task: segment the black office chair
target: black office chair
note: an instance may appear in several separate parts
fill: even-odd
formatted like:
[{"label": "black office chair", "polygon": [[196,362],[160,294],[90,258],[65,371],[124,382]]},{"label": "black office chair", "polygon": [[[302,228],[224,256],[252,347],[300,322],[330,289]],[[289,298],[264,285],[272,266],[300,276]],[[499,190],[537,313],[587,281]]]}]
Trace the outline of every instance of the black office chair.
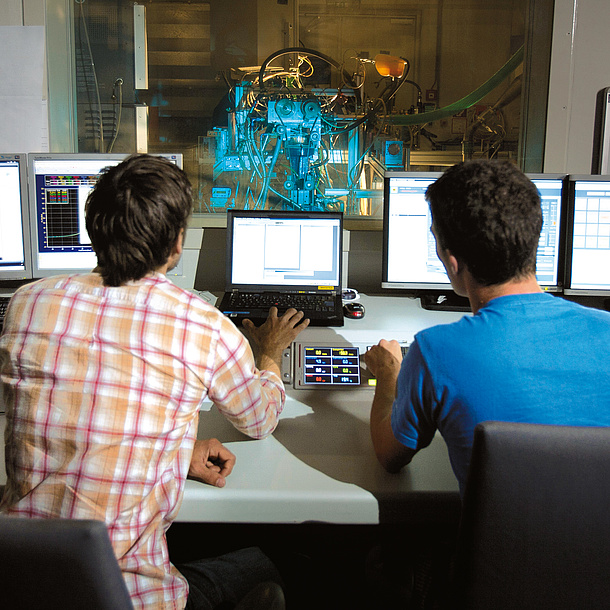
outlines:
[{"label": "black office chair", "polygon": [[0,522],[0,606],[12,610],[129,610],[133,608],[123,577],[113,552],[105,524],[101,521],[53,519],[36,519],[1,517]]},{"label": "black office chair", "polygon": [[451,606],[455,608],[507,610],[549,609],[558,610],[610,608],[610,428],[592,428],[487,422],[476,427],[471,465],[465,491],[462,520],[456,561],[455,586]]}]

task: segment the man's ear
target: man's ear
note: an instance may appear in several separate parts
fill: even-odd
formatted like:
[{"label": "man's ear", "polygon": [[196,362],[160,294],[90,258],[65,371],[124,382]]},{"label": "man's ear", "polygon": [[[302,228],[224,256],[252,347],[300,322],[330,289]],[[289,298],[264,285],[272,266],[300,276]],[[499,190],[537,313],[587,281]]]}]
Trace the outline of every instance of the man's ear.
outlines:
[{"label": "man's ear", "polygon": [[174,245],[173,252],[174,253],[180,256],[182,255],[185,232],[184,228],[182,228]]},{"label": "man's ear", "polygon": [[448,266],[448,271],[450,271],[451,277],[457,277],[462,270],[463,266],[461,262],[452,254],[450,250],[446,249],[444,253],[447,266]]}]

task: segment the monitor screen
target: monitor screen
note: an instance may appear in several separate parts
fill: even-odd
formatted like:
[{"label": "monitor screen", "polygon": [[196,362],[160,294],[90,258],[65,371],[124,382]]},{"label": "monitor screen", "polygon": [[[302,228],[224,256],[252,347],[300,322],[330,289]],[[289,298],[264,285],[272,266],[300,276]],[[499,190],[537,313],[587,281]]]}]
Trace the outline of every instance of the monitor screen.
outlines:
[{"label": "monitor screen", "polygon": [[[37,278],[65,273],[88,272],[98,264],[85,225],[85,205],[88,195],[103,169],[119,163],[129,155],[125,154],[52,153],[28,154],[28,180],[31,205],[30,211],[33,277]],[[182,155],[161,155],[182,167]]]},{"label": "monitor screen", "polygon": [[543,222],[537,254],[536,265],[536,277],[539,285],[548,292],[561,292],[563,288],[563,266],[565,246],[565,224],[566,198],[565,175],[547,174],[528,174],[528,176],[536,186],[540,194],[543,217]]},{"label": "monitor screen", "polygon": [[341,285],[342,243],[342,214],[338,212],[264,211],[232,210],[227,211],[227,292],[237,287],[258,289],[265,288],[333,289]]},{"label": "monitor screen", "polygon": [[610,176],[594,175],[592,176],[570,176],[569,183],[568,228],[568,244],[566,258],[566,294],[598,296],[610,296]]},{"label": "monitor screen", "polygon": [[431,214],[425,195],[427,187],[439,177],[440,173],[420,173],[393,172],[385,174],[384,183],[383,254],[383,265],[382,288],[414,290],[436,290],[451,291],[451,286],[443,266],[436,253],[435,239],[431,231]]},{"label": "monitor screen", "polygon": [[[425,194],[427,187],[439,177],[440,173],[423,174],[400,172],[387,173],[384,180],[383,266],[382,288],[401,289],[408,291],[449,291],[451,287],[443,266],[436,253],[436,242],[430,228],[432,220]],[[537,280],[545,290],[556,291],[561,289],[563,251],[562,226],[564,181],[561,175],[528,175],[540,191],[543,216],[543,225],[537,257]]]},{"label": "monitor screen", "polygon": [[32,278],[29,229],[26,154],[0,154],[0,191],[2,195],[0,199],[0,280],[19,280]]}]

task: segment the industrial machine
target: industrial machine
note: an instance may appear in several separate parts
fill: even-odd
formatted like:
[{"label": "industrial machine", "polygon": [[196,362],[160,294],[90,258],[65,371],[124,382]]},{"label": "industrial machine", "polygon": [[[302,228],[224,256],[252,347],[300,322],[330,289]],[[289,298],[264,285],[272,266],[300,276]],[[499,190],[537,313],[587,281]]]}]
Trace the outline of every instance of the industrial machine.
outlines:
[{"label": "industrial machine", "polygon": [[[235,207],[247,209],[291,209],[311,211],[341,211],[347,214],[370,215],[375,204],[381,205],[381,183],[371,190],[371,178],[364,175],[365,159],[379,138],[383,119],[396,93],[406,80],[409,65],[407,60],[382,55],[375,59],[376,68],[387,67],[384,75],[385,86],[374,101],[362,99],[362,71],[351,74],[331,58],[312,49],[290,48],[274,53],[257,70],[244,68],[234,72],[239,79],[228,83],[230,89],[217,116],[219,124],[200,141],[202,173],[208,175],[212,166],[213,185],[208,197],[200,197],[209,207],[208,212]],[[339,87],[316,86],[314,62],[337,69],[341,83]],[[383,143],[384,150],[402,168],[402,143]],[[297,56],[297,61],[289,68],[270,66],[273,60],[286,55]]]},{"label": "industrial machine", "polygon": [[[383,177],[386,171],[418,169],[428,171],[472,157],[478,145],[477,155],[493,157],[507,142],[501,109],[518,97],[521,85],[520,78],[515,78],[493,106],[478,106],[480,101],[506,79],[523,60],[523,48],[519,49],[502,68],[480,87],[464,98],[444,108],[424,102],[420,86],[407,78],[410,68],[408,59],[382,54],[373,58],[353,57],[356,67],[350,74],[344,65],[313,49],[294,47],[280,50],[268,57],[261,66],[233,70],[230,79],[224,75],[229,91],[217,109],[214,128],[199,141],[200,182],[199,189],[200,212],[221,212],[234,207],[248,209],[291,209],[311,211],[341,211],[348,215],[381,217]],[[417,89],[417,102],[407,109],[396,107],[396,94],[406,82]],[[373,64],[381,80],[364,90],[367,64]],[[281,58],[288,63],[288,67],[271,64]]]}]

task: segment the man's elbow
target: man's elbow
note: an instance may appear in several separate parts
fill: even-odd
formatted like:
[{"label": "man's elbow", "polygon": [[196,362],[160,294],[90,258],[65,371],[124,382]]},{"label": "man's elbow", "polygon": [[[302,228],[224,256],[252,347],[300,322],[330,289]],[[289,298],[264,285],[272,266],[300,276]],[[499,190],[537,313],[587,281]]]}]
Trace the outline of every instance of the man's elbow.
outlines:
[{"label": "man's elbow", "polygon": [[262,440],[272,435],[279,423],[279,413],[275,412],[270,412],[268,411],[263,419],[250,426],[241,429],[242,432],[252,439],[257,440]]},{"label": "man's elbow", "polygon": [[265,428],[261,430],[257,430],[249,432],[248,435],[251,439],[256,440],[263,440],[267,438],[272,435],[275,430],[277,426],[277,422],[275,425]]},{"label": "man's elbow", "polygon": [[373,445],[377,459],[383,468],[388,472],[393,474],[397,473],[405,466],[410,463],[415,453],[415,451],[403,445],[392,435],[391,437],[377,438],[373,434]]},{"label": "man's elbow", "polygon": [[383,451],[376,451],[377,458],[382,467],[389,473],[395,474],[401,471],[403,467],[411,462],[412,456],[402,456],[390,455]]},{"label": "man's elbow", "polygon": [[254,440],[262,440],[273,434],[279,423],[280,415],[284,406],[283,395],[280,400],[269,399],[264,396],[251,411],[257,416],[251,420],[245,419],[242,421],[234,421],[233,424],[244,434]]}]

